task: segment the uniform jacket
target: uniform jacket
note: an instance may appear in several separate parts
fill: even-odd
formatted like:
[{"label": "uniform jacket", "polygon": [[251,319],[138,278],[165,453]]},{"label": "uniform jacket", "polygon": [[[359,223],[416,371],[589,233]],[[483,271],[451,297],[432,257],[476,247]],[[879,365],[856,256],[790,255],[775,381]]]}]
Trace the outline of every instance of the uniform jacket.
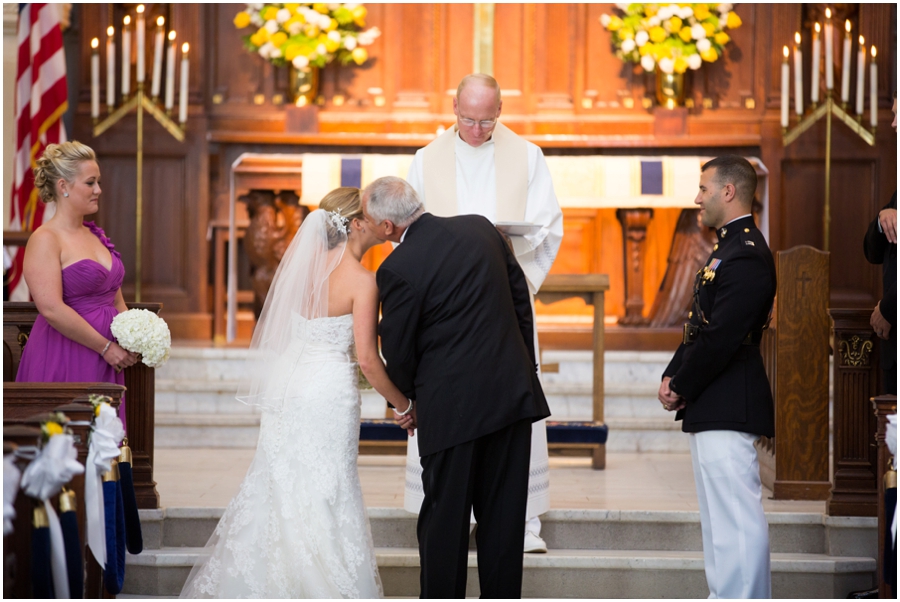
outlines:
[{"label": "uniform jacket", "polygon": [[696,300],[690,319],[690,323],[701,327],[694,343],[679,347],[663,375],[671,377],[670,387],[687,401],[686,407],[677,413],[676,420],[682,420],[683,431],[731,430],[774,437],[774,403],[758,344],[747,345],[743,342],[750,331],[758,333],[766,325],[776,292],[776,277],[774,261],[765,239],[750,215],[732,222],[717,230],[718,242],[704,268],[699,271],[695,282]]},{"label": "uniform jacket", "polygon": [[381,343],[388,374],[401,391],[416,402],[420,454],[426,456],[494,432],[523,419],[539,420],[551,415],[538,378],[533,343],[535,329],[526,278],[502,236],[486,218],[473,215],[441,218],[426,213],[410,226],[403,240],[379,267],[376,276],[382,306]]},{"label": "uniform jacket", "polygon": [[[880,304],[880,309],[883,316],[892,326],[888,341],[881,341],[882,357],[882,370],[888,371],[896,369],[896,337],[897,325],[896,321],[897,245],[889,243],[884,233],[880,230],[877,215],[869,227],[864,240],[864,250],[866,258],[870,263],[883,265],[883,294]],[[884,208],[896,209],[896,191],[891,200]]]}]

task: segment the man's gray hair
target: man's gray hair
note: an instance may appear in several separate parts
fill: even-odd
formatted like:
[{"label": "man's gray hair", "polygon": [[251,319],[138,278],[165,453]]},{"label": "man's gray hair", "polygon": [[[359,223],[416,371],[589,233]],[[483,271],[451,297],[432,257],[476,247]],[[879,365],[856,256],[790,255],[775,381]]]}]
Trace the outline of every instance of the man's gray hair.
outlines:
[{"label": "man's gray hair", "polygon": [[363,194],[367,201],[367,211],[371,217],[379,223],[388,220],[398,227],[405,227],[416,221],[424,212],[424,207],[412,186],[404,179],[393,176],[385,176],[374,181],[365,188]]}]

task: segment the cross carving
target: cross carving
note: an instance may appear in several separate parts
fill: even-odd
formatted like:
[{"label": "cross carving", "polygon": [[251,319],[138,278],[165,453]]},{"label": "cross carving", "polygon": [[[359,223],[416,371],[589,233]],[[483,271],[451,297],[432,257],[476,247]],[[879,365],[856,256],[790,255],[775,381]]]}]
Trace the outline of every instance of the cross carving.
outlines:
[{"label": "cross carving", "polygon": [[808,275],[806,271],[803,271],[801,276],[796,280],[801,283],[801,297],[805,296],[805,287],[808,282],[811,282],[811,278]]}]

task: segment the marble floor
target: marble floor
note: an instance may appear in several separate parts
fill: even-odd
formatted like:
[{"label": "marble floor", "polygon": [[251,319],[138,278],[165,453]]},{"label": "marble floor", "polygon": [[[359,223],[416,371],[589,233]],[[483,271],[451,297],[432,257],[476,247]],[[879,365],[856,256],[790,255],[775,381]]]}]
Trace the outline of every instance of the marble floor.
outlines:
[{"label": "marble floor", "polygon": [[[645,510],[650,511],[689,511],[698,510],[689,453],[611,453],[607,455],[607,469],[598,471],[591,469],[589,458],[550,458],[551,509]],[[253,456],[253,449],[157,449],[155,453],[155,477],[162,507],[224,507],[237,491]],[[366,455],[359,458],[359,470],[365,501],[368,507],[402,508],[405,464],[405,456],[384,456]],[[825,513],[825,502],[770,500],[771,491],[764,490],[764,507],[767,512]]]}]

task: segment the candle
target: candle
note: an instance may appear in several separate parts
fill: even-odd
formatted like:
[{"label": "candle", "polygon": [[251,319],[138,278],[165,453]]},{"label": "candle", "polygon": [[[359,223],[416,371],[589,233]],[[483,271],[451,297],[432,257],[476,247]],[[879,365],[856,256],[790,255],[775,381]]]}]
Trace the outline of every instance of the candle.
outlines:
[{"label": "candle", "polygon": [[164,106],[167,111],[172,111],[174,100],[175,69],[176,67],[176,47],[175,43],[176,33],[173,29],[168,35],[169,43],[167,50],[166,69],[166,80],[165,99]]},{"label": "candle", "polygon": [[142,84],[145,80],[145,34],[144,5],[142,4],[137,7],[136,30],[137,58],[137,80],[138,84]]},{"label": "candle", "polygon": [[799,32],[795,33],[794,58],[794,70],[795,92],[795,111],[798,115],[802,115],[803,111],[803,88],[802,65],[802,52],[800,47],[801,39]]},{"label": "candle", "polygon": [[91,116],[95,119],[99,117],[99,84],[100,78],[99,71],[100,67],[99,44],[99,39],[95,37],[91,42]]},{"label": "candle", "polygon": [[859,36],[859,48],[857,60],[857,75],[856,98],[856,114],[860,116],[864,113],[864,87],[865,65],[865,40],[863,36]]},{"label": "candle", "polygon": [[818,103],[819,99],[819,95],[820,77],[819,73],[820,67],[820,58],[821,48],[820,35],[821,29],[820,25],[817,21],[814,26],[812,57],[812,74],[811,97],[811,101],[814,105]]},{"label": "candle", "polygon": [[845,26],[845,35],[843,43],[843,53],[841,81],[841,102],[846,105],[849,100],[849,95],[851,55],[851,22],[846,19]]},{"label": "candle", "polygon": [[123,20],[122,49],[122,87],[123,101],[130,93],[130,89],[131,35],[131,31],[129,27],[131,21],[131,17],[126,15]]},{"label": "candle", "polygon": [[833,26],[831,18],[831,9],[826,7],[825,38],[825,63],[826,89],[830,92],[833,88]]},{"label": "candle", "polygon": [[182,46],[181,76],[180,83],[179,114],[179,121],[182,125],[186,123],[188,104],[188,84],[189,62],[189,45],[186,41]]},{"label": "candle", "polygon": [[108,36],[106,45],[107,87],[107,97],[106,101],[110,111],[114,108],[115,102],[115,56],[114,27],[110,25],[107,29]]},{"label": "candle", "polygon": [[878,115],[877,116],[878,104],[877,94],[878,90],[877,80],[878,74],[876,59],[877,51],[874,45],[871,48],[870,82],[870,124],[873,129],[877,127]]},{"label": "candle", "polygon": [[788,61],[789,53],[788,46],[783,46],[783,61],[781,67],[781,124],[783,128],[787,128],[789,123],[789,98],[788,94],[789,84],[789,66]]},{"label": "candle", "polygon": [[162,67],[162,61],[164,37],[164,28],[165,18],[161,16],[157,18],[157,27],[155,35],[151,94],[152,98],[158,98],[160,91]]}]

